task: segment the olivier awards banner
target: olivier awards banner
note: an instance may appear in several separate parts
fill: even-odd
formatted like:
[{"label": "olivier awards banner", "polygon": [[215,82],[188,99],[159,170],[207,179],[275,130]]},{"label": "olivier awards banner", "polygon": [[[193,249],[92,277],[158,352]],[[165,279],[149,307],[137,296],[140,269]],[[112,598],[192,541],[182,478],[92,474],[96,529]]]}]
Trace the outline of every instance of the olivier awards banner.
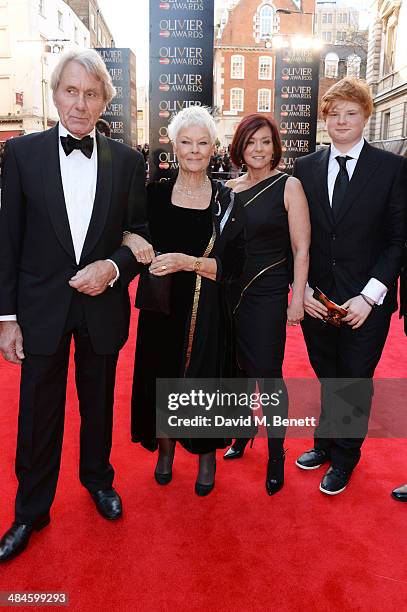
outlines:
[{"label": "olivier awards banner", "polygon": [[135,147],[137,143],[137,109],[136,86],[136,59],[134,54],[129,48],[97,48],[96,50],[102,57],[111,76],[113,84],[116,89],[116,95],[107,106],[103,118],[111,125],[111,138],[127,145]]},{"label": "olivier awards banner", "polygon": [[275,100],[275,118],[279,126],[283,148],[283,153],[280,167],[287,172],[292,172],[294,161],[298,157],[314,152],[316,143],[318,100],[319,72],[319,65],[320,61],[319,52],[311,49],[301,49],[283,48],[276,51]]},{"label": "olivier awards banner", "polygon": [[150,87],[149,91],[150,135],[149,178],[153,180],[170,176],[177,165],[168,136],[167,127],[173,115],[182,109],[193,105],[212,106],[213,84],[214,0],[150,0]]}]

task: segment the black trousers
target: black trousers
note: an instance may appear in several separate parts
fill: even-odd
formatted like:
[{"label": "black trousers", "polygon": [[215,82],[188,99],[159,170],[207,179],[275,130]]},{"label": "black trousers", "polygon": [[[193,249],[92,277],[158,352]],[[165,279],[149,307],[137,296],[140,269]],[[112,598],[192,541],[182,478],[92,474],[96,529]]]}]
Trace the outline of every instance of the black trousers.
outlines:
[{"label": "black trousers", "polygon": [[63,336],[56,353],[50,356],[26,354],[21,370],[20,399],[16,461],[16,473],[19,485],[16,498],[15,513],[17,521],[30,524],[49,511],[55,496],[60,464],[64,425],[67,379],[71,341],[73,336],[75,344],[75,374],[81,420],[80,435],[80,461],[79,474],[81,483],[91,492],[111,487],[115,473],[109,461],[111,448],[115,375],[118,353],[110,355],[96,355],[92,348],[81,303],[81,294],[74,293]]},{"label": "black trousers", "polygon": [[[311,364],[316,374],[321,381],[321,412],[318,426],[315,431],[315,448],[326,450],[330,456],[333,465],[347,471],[353,470],[361,457],[361,447],[367,433],[373,393],[373,375],[381,356],[388,333],[392,314],[386,306],[374,309],[361,327],[354,331],[349,325],[338,328],[306,315],[302,325],[303,332]],[[339,406],[341,402],[335,392],[336,385],[334,379],[358,379],[354,386],[348,386],[347,399],[353,406],[351,417],[345,416],[340,412]],[[349,431],[353,435],[346,437],[347,418],[349,421]]]},{"label": "black trousers", "polygon": [[[288,398],[286,386],[282,378],[282,368],[285,350],[288,296],[288,284],[286,272],[258,278],[244,296],[235,314],[237,342],[237,355],[239,366],[244,376],[257,380],[259,391],[270,395],[282,389],[279,405],[275,407],[263,405],[262,410],[269,423],[275,415],[287,418],[288,412]],[[269,452],[270,458],[279,458],[283,451],[286,428],[282,426],[277,428],[269,427],[267,431]],[[248,389],[249,394],[255,389]],[[253,430],[254,436],[257,430]]]}]

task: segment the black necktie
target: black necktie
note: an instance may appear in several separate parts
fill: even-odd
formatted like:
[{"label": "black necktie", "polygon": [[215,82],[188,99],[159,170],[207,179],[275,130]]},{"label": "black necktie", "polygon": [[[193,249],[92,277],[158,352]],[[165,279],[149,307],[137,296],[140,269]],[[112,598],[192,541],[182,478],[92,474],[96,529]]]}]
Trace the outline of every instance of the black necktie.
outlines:
[{"label": "black necktie", "polygon": [[339,171],[335,181],[333,193],[332,198],[332,210],[335,218],[339,211],[344,199],[345,195],[349,182],[349,176],[346,167],[346,162],[352,158],[348,156],[336,156],[335,160],[336,159],[339,165]]},{"label": "black necktie", "polygon": [[60,137],[62,148],[63,146],[64,151],[67,156],[75,149],[79,150],[89,159],[91,158],[93,150],[93,138],[89,135],[81,139],[77,139],[68,134],[66,137],[62,136]]}]

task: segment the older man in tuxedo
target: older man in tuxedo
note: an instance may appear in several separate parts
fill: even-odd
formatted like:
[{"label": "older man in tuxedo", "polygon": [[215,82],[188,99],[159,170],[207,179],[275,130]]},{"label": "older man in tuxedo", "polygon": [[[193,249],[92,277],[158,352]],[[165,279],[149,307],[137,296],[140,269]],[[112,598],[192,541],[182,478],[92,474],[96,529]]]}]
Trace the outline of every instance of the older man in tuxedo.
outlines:
[{"label": "older man in tuxedo", "polygon": [[[96,121],[114,95],[114,88],[104,63],[95,50],[68,53],[62,57],[52,76],[51,86],[60,121],[53,129],[8,141],[5,153],[0,229],[0,349],[6,360],[21,365],[20,405],[16,462],[18,485],[15,507],[15,521],[0,541],[0,562],[10,559],[26,548],[33,531],[42,529],[50,522],[50,508],[55,496],[61,456],[68,366],[71,340],[75,342],[76,383],[81,418],[79,479],[89,492],[102,516],[110,520],[120,518],[122,511],[121,499],[113,487],[114,470],[109,461],[112,438],[112,417],[116,365],[119,351],[127,339],[130,314],[128,284],[140,268],[130,249],[121,245],[123,232],[130,231],[148,238],[145,216],[145,178],[143,157],[128,147],[109,139],[95,131]],[[151,248],[144,242],[146,257]]]},{"label": "older man in tuxedo", "polygon": [[[306,314],[302,327],[311,364],[319,379],[323,379],[321,415],[315,434],[314,448],[297,458],[297,466],[305,470],[315,469],[326,463],[332,463],[320,483],[320,491],[328,495],[336,495],[345,489],[361,454],[360,450],[367,431],[373,391],[372,378],[382,352],[389,329],[391,317],[397,306],[397,278],[399,274],[405,233],[406,191],[406,159],[370,146],[363,138],[364,127],[372,111],[372,98],[367,85],[348,76],[332,86],[323,96],[321,108],[331,140],[331,146],[297,160],[294,173],[301,181],[309,203],[312,233],[310,253],[309,285],[306,289],[304,302]],[[348,311],[339,328],[323,322],[328,309],[312,296],[316,287]],[[339,379],[351,379],[343,390],[352,408],[350,416],[338,413],[337,406],[343,407],[340,396],[333,390]]]}]

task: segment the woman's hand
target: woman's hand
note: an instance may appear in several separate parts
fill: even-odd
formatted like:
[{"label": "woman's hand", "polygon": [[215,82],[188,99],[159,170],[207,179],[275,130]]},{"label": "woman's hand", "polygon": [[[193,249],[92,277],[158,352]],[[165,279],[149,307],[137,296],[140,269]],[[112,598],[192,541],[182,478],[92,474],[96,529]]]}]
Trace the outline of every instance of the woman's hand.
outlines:
[{"label": "woman's hand", "polygon": [[163,276],[181,271],[193,271],[196,260],[196,258],[191,256],[180,253],[168,253],[160,255],[155,258],[149,269],[151,273],[157,276]]},{"label": "woman's hand", "polygon": [[150,264],[153,260],[155,256],[154,250],[151,244],[147,242],[144,238],[136,234],[126,233],[123,238],[122,246],[127,246],[132,252],[134,256],[139,263],[146,264]]},{"label": "woman's hand", "polygon": [[290,326],[295,326],[299,324],[303,320],[304,316],[304,309],[303,300],[293,297],[287,309],[287,324]]}]

